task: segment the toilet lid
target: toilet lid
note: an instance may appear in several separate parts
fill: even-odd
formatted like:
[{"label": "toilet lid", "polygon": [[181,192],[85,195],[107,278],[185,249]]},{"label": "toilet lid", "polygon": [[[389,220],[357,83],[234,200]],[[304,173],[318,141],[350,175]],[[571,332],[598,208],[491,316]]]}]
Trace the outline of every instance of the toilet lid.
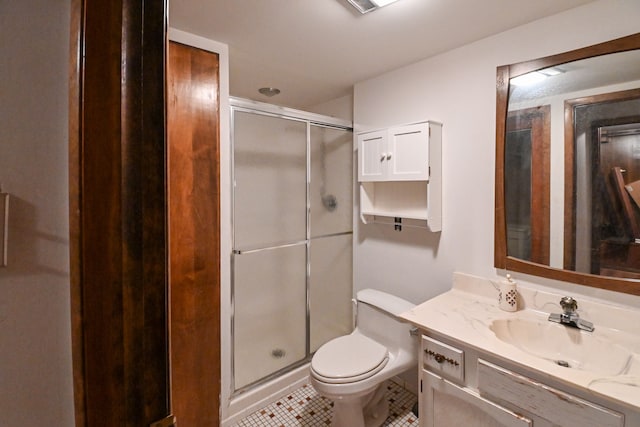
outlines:
[{"label": "toilet lid", "polygon": [[311,365],[314,372],[325,379],[344,380],[358,380],[366,378],[376,373],[384,367],[388,359],[388,351],[386,347],[363,335],[357,333],[340,337],[332,340],[320,347],[313,357]]}]

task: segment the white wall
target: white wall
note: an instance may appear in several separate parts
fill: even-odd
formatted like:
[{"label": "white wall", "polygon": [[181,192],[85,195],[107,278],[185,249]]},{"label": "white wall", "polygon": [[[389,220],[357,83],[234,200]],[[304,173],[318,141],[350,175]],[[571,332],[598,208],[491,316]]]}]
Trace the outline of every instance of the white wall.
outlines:
[{"label": "white wall", "polygon": [[0,402],[1,426],[42,426],[47,425],[70,426],[74,424],[71,363],[68,212],[68,103],[69,19],[70,8],[68,0],[25,0],[21,1],[3,1],[0,5],[0,39],[2,43],[0,93],[0,187],[11,195],[8,268],[0,268]]},{"label": "white wall", "polygon": [[353,121],[353,94],[351,94],[317,105],[308,107],[306,110],[312,112],[338,118],[349,121]]},{"label": "white wall", "polygon": [[[354,262],[356,291],[366,287],[373,287],[388,291],[415,302],[420,302],[450,289],[452,273],[458,271],[495,279],[499,273],[493,266],[493,238],[495,141],[496,71],[497,66],[554,54],[624,36],[640,31],[640,3],[636,0],[601,0],[517,28],[357,84],[354,90],[354,122],[356,131],[428,119],[443,122],[443,231],[439,234],[410,229],[397,233],[387,226],[357,224]],[[603,297],[640,306],[639,298],[523,276],[515,274],[517,278],[596,297]]]}]

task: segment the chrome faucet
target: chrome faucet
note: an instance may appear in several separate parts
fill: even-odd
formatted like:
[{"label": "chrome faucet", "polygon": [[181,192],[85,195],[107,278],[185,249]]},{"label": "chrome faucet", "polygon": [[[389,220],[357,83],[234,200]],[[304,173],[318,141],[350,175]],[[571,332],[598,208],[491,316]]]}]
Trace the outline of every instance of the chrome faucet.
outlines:
[{"label": "chrome faucet", "polygon": [[576,311],[578,307],[577,302],[574,298],[566,296],[560,300],[560,306],[562,307],[563,313],[554,313],[550,314],[548,320],[554,322],[573,327],[590,332],[594,330],[593,324],[580,318],[578,313]]}]

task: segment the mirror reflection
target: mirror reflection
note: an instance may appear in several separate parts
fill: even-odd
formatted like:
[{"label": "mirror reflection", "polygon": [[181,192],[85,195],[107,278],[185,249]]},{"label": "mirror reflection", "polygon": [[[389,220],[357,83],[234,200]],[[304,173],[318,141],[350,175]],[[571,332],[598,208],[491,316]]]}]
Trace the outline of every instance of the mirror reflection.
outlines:
[{"label": "mirror reflection", "polygon": [[564,63],[518,76],[510,79],[504,146],[504,186],[507,256],[566,270],[603,276],[640,280],[640,51],[633,50]]}]

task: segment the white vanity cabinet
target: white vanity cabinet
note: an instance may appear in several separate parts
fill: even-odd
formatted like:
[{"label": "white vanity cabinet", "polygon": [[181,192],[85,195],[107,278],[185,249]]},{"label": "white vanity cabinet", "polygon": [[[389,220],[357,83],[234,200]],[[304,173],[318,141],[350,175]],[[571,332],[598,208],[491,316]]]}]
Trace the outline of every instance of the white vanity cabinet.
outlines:
[{"label": "white vanity cabinet", "polygon": [[531,420],[481,396],[478,391],[468,386],[465,380],[465,362],[465,350],[445,343],[427,336],[423,336],[420,356],[419,401],[419,426],[424,427],[447,427],[454,426],[477,427],[521,427],[534,426]]},{"label": "white vanity cabinet", "polygon": [[443,427],[454,426],[477,427],[550,427],[554,426],[571,427],[625,427],[625,417],[623,413],[607,408],[530,378],[527,374],[516,372],[484,359],[491,357],[472,349],[436,338],[423,335],[420,358],[419,381],[419,424],[424,427]]},{"label": "white vanity cabinet", "polygon": [[441,231],[442,124],[436,122],[426,121],[367,132],[357,133],[358,159],[358,180],[360,184],[360,205],[362,222],[367,223],[366,217],[387,217],[413,220],[426,221],[430,231]]}]

